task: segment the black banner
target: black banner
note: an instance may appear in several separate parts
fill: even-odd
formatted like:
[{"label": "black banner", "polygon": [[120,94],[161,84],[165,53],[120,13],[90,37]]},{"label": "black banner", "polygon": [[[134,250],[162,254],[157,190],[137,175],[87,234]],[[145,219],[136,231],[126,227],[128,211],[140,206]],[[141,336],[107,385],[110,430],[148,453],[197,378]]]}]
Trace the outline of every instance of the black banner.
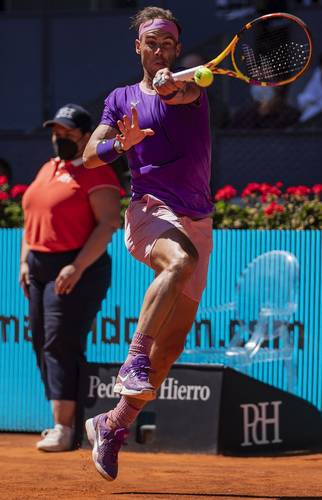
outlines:
[{"label": "black banner", "polygon": [[322,422],[321,413],[313,405],[298,397],[269,385],[258,381],[248,376],[226,367],[224,375],[220,416],[219,439],[219,452],[224,453],[246,454],[261,453],[273,453],[289,451],[307,451],[322,447]]},{"label": "black banner", "polygon": [[[158,451],[201,451],[217,453],[217,443],[223,369],[221,366],[202,366],[176,365],[172,369],[158,392],[157,399],[147,404],[132,427],[132,431],[128,441],[129,449],[133,450]],[[112,391],[120,365],[89,364],[83,374],[82,393],[80,401],[79,423],[78,427],[80,440],[84,421],[93,416],[110,410],[115,407],[119,399]],[[86,436],[82,443],[86,445]]]},{"label": "black banner", "polygon": [[[157,399],[147,404],[132,427],[128,442],[130,451],[168,451],[225,453],[250,455],[294,451],[307,451],[322,448],[322,422],[321,413],[312,405],[306,401],[291,394],[256,380],[246,375],[220,365],[174,365],[158,392]],[[83,435],[84,421],[88,418],[114,409],[120,397],[114,393],[113,388],[120,365],[96,364],[91,362],[83,369],[77,428],[77,441],[88,447],[87,438]]]}]

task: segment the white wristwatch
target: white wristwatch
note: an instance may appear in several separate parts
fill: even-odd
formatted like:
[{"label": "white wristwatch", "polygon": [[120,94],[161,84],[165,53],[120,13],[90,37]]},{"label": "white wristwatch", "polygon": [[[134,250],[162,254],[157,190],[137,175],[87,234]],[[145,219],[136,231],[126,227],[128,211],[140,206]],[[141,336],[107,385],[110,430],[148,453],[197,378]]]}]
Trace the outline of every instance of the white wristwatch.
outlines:
[{"label": "white wristwatch", "polygon": [[117,139],[115,139],[113,147],[114,147],[115,151],[119,154],[123,154],[125,151],[122,147],[121,142]]}]

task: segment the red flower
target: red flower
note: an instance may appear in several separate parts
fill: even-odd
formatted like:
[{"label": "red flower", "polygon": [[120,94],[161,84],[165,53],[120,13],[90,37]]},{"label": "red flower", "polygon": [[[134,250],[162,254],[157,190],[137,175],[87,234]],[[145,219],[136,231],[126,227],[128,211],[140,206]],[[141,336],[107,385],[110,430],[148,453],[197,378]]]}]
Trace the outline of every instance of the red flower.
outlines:
[{"label": "red flower", "polygon": [[271,186],[267,184],[264,184],[262,188],[263,189],[262,193],[263,193],[261,197],[261,201],[265,203],[267,200],[268,196],[273,197],[271,196],[277,197],[281,196],[282,193],[280,189],[279,189],[275,186]]},{"label": "red flower", "polygon": [[4,176],[0,176],[0,186],[5,185],[3,184],[8,184],[8,179],[7,177],[3,175]]},{"label": "red flower", "polygon": [[4,201],[9,199],[9,194],[5,192],[1,191],[0,192],[0,201]]},{"label": "red flower", "polygon": [[267,183],[249,183],[245,188],[242,193],[242,197],[246,197],[258,194],[260,193],[262,196],[261,198],[263,202],[265,202],[268,194],[272,195],[277,196],[277,197],[281,195],[281,190],[279,189],[282,185],[282,183],[278,183],[275,185],[271,185]]},{"label": "red flower", "polygon": [[309,195],[311,191],[309,187],[302,185],[298,185],[300,186],[292,186],[288,188],[287,187],[286,194],[287,194],[295,196],[300,196],[300,197]]},{"label": "red flower", "polygon": [[228,200],[236,196],[237,192],[231,185],[227,185],[222,188],[218,190],[215,196],[215,200],[217,201],[224,200]]},{"label": "red flower", "polygon": [[18,184],[14,186],[13,186],[10,192],[10,194],[12,198],[16,198],[21,196],[24,194],[28,187],[28,185]]},{"label": "red flower", "polygon": [[312,187],[311,192],[317,195],[318,195],[322,193],[322,184],[316,184]]},{"label": "red flower", "polygon": [[241,195],[243,198],[246,197],[250,196],[259,192],[260,192],[260,186],[262,186],[258,183],[249,183],[244,189]]},{"label": "red flower", "polygon": [[273,187],[269,184],[267,183],[264,183],[260,184],[259,192],[260,191],[264,196],[264,194],[268,194],[272,188]]},{"label": "red flower", "polygon": [[279,182],[276,183],[275,186],[280,189],[283,187],[283,183],[279,181]]},{"label": "red flower", "polygon": [[273,201],[266,208],[265,206],[264,213],[268,216],[273,215],[276,213],[283,213],[285,210],[285,208],[274,201]]},{"label": "red flower", "polygon": [[248,183],[245,187],[251,191],[258,191],[260,188],[260,184],[255,182],[253,183]]},{"label": "red flower", "polygon": [[275,196],[279,197],[282,193],[280,189],[276,186],[272,186],[269,191],[269,194],[275,195]]}]

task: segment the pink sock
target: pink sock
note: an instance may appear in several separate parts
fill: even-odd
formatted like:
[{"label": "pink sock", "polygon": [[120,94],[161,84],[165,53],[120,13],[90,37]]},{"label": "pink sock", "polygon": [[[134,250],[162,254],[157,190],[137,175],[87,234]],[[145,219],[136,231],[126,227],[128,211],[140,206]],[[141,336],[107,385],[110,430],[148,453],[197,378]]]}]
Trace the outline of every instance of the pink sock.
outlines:
[{"label": "pink sock", "polygon": [[140,332],[136,332],[133,337],[130,347],[127,360],[128,359],[130,359],[140,354],[144,354],[148,356],[149,356],[151,350],[152,344],[154,339],[151,337]]},{"label": "pink sock", "polygon": [[116,407],[107,414],[107,423],[109,427],[113,429],[116,428],[124,427],[128,428],[135,420],[138,414],[140,413],[141,409],[138,409],[128,403],[128,401],[125,397],[121,397],[121,398]]}]

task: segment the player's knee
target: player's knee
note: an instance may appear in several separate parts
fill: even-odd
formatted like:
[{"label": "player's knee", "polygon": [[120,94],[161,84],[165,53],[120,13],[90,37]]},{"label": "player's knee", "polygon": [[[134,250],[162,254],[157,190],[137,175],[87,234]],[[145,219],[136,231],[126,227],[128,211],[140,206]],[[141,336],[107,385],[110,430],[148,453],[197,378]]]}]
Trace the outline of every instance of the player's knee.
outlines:
[{"label": "player's knee", "polygon": [[187,280],[195,270],[198,262],[198,252],[192,252],[190,253],[182,251],[173,259],[171,264],[170,269],[175,276],[178,282]]}]

